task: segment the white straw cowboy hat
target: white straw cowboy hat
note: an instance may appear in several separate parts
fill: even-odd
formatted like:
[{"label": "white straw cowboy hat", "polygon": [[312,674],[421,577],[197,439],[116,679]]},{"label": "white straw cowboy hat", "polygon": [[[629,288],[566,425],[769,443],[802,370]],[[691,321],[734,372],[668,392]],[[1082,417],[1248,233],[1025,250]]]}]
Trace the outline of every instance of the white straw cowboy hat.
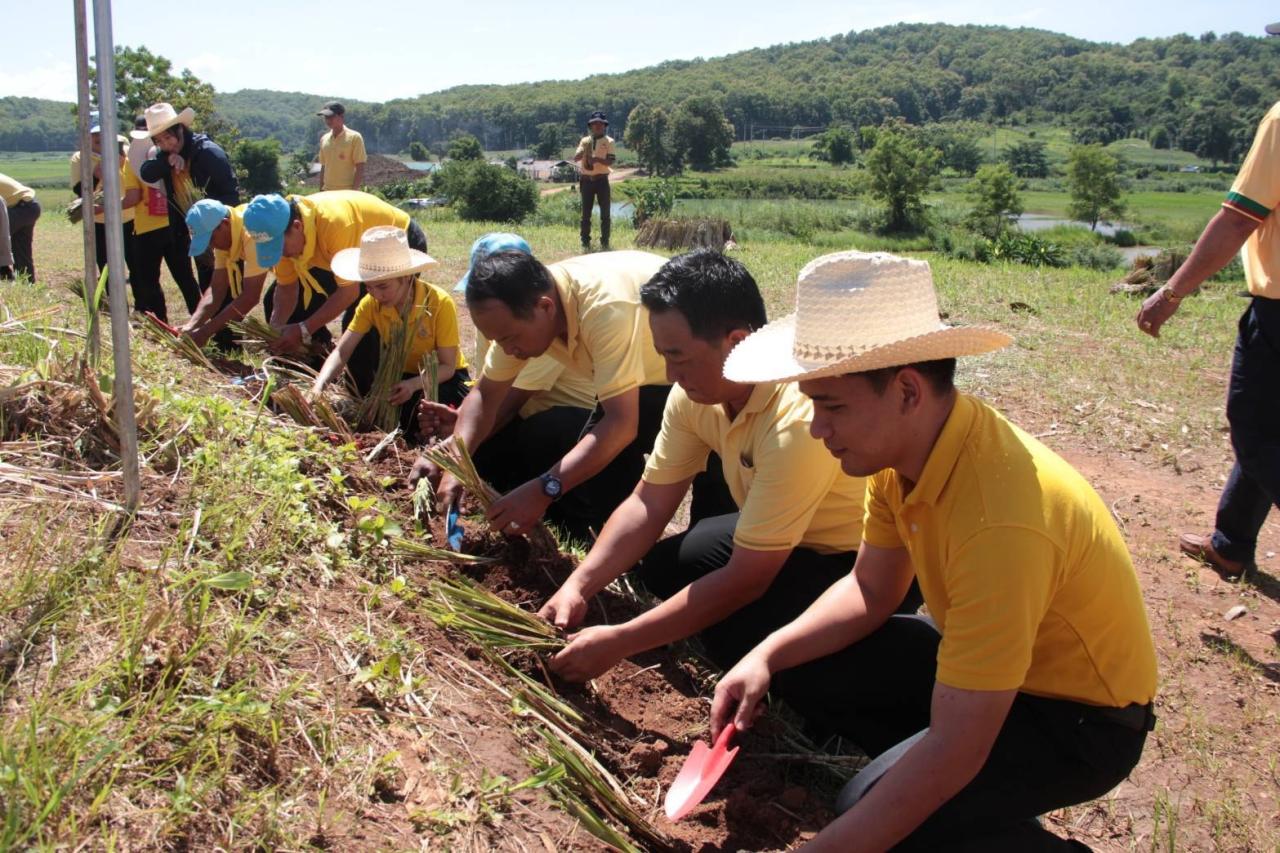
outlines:
[{"label": "white straw cowboy hat", "polygon": [[374,226],[363,233],[360,247],[340,250],[332,258],[331,269],[335,276],[350,281],[370,282],[400,277],[418,272],[437,263],[434,259],[425,253],[409,247],[406,230],[392,226]]},{"label": "white straw cowboy hat", "polygon": [[929,264],[888,254],[848,251],[822,256],[809,263],[798,276],[796,313],[769,324],[744,339],[731,352],[724,365],[724,377],[735,382],[778,382],[814,379],[940,359],[981,354],[1006,347],[1013,338],[993,328],[974,326],[949,327],[940,321]]},{"label": "white straw cowboy hat", "polygon": [[173,126],[180,123],[190,128],[195,116],[194,110],[188,106],[179,114],[171,104],[161,102],[148,107],[144,112],[148,136],[154,136]]}]

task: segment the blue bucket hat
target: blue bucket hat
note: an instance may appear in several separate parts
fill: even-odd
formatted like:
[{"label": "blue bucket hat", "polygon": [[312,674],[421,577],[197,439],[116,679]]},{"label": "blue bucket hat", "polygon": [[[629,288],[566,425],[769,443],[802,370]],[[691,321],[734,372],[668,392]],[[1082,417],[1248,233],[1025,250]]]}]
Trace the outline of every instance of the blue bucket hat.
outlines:
[{"label": "blue bucket hat", "polygon": [[217,199],[206,198],[198,201],[188,210],[185,219],[191,238],[189,255],[193,257],[203,254],[207,249],[213,232],[230,214],[229,208]]},{"label": "blue bucket hat", "polygon": [[454,289],[455,292],[465,292],[471,272],[479,261],[492,254],[508,251],[515,251],[530,255],[533,254],[531,248],[525,239],[516,234],[504,232],[494,232],[482,236],[474,242],[470,252],[470,258],[468,271],[458,282]]},{"label": "blue bucket hat", "polygon": [[243,219],[245,231],[255,243],[258,263],[262,268],[269,268],[279,264],[282,255],[284,235],[289,224],[290,214],[290,202],[278,194],[257,195],[246,207]]}]

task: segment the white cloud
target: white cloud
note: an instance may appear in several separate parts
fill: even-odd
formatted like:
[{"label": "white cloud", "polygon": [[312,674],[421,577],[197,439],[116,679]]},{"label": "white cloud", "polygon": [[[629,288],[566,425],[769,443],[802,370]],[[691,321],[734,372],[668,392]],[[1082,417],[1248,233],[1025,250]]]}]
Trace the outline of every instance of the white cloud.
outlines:
[{"label": "white cloud", "polygon": [[7,95],[42,98],[64,101],[77,101],[75,65],[67,62],[54,62],[47,65],[15,71],[0,70],[0,96]]}]

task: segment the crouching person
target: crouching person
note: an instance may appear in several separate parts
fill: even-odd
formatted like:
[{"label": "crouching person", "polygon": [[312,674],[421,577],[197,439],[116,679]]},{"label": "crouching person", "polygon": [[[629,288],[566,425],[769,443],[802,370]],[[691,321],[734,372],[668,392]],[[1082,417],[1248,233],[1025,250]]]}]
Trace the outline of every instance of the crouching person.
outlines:
[{"label": "crouching person", "polygon": [[[609,519],[590,553],[540,612],[561,629],[573,629],[582,623],[590,598],[638,563],[637,576],[664,602],[624,624],[589,627],[571,636],[569,645],[552,660],[552,668],[569,680],[592,679],[628,656],[699,633],[712,660],[729,667],[769,633],[802,613],[828,586],[851,571],[861,537],[860,519],[865,483],[861,477],[846,476],[821,443],[808,435],[812,406],[793,384],[730,382],[721,376],[725,358],[739,342],[766,323],[765,307],[755,281],[741,263],[705,249],[673,258],[640,290],[655,345],[674,384],[658,435],[640,482]],[[695,478],[711,459],[728,490],[720,505],[695,504],[689,530],[658,542]]]},{"label": "crouching person", "polygon": [[[795,382],[814,403],[813,435],[823,441],[848,475],[869,477],[861,546],[853,572],[836,582],[798,619],[772,633],[720,680],[712,707],[713,736],[727,725],[748,726],[772,682],[802,712],[859,743],[876,759],[849,783],[837,807],[845,811],[807,846],[809,850],[1087,850],[1040,827],[1038,814],[1105,795],[1136,766],[1152,724],[1157,665],[1141,592],[1128,552],[1106,505],[1083,478],[1058,456],[977,399],[958,393],[953,384],[955,358],[998,349],[1010,340],[997,330],[941,325],[928,264],[886,255],[849,252],[818,258],[800,273],[797,314],[766,327],[740,344],[725,364],[725,375],[734,382]],[[892,615],[914,574],[931,617]]]},{"label": "crouching person", "polygon": [[[410,248],[406,230],[392,226],[379,226],[364,231],[359,247],[337,251],[332,260],[333,273],[345,281],[362,283],[367,290],[334,350],[329,354],[311,389],[318,394],[346,365],[363,338],[375,329],[383,345],[379,358],[387,357],[386,347],[394,332],[404,327],[405,342],[401,379],[391,387],[388,397],[390,404],[401,406],[401,427],[408,436],[417,434],[416,409],[427,380],[425,361],[434,352],[439,364],[435,378],[441,403],[458,406],[466,394],[469,377],[465,360],[461,353],[456,305],[447,293],[417,275],[435,262],[427,253]],[[358,389],[366,394],[371,389],[367,385]]]}]

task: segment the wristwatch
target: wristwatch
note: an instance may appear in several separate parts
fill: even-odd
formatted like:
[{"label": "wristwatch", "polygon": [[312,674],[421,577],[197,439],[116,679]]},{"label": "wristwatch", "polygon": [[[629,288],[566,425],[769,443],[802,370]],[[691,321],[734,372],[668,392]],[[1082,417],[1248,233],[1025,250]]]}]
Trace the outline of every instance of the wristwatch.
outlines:
[{"label": "wristwatch", "polygon": [[554,501],[559,499],[563,492],[563,484],[559,478],[550,473],[545,473],[540,475],[539,479],[542,484],[543,493]]}]

